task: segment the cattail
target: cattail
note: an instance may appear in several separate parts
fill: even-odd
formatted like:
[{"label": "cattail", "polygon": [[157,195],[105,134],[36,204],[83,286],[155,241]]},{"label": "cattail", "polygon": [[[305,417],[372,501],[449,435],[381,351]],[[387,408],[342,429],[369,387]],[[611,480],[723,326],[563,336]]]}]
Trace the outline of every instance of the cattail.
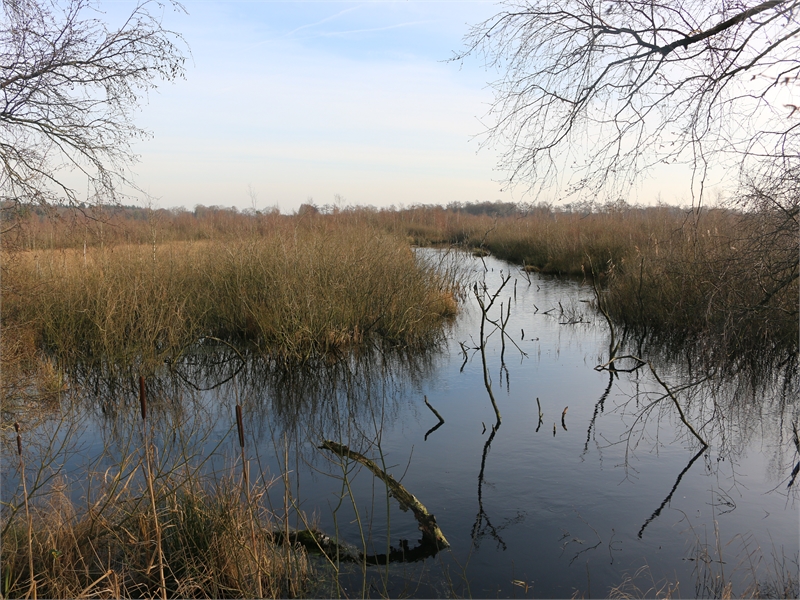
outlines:
[{"label": "cattail", "polygon": [[235,409],[236,413],[237,426],[240,446],[243,450],[244,447],[244,434],[242,414],[242,410],[241,405],[237,404]]},{"label": "cattail", "polygon": [[18,451],[18,453],[21,457],[22,453],[22,441],[20,433],[20,427],[18,422],[15,422],[14,425],[15,430],[17,435],[16,436],[17,445]]},{"label": "cattail", "polygon": [[145,388],[145,381],[143,376],[140,376],[139,381],[139,397],[140,401],[141,409],[142,420],[145,421],[147,414],[147,408]]}]

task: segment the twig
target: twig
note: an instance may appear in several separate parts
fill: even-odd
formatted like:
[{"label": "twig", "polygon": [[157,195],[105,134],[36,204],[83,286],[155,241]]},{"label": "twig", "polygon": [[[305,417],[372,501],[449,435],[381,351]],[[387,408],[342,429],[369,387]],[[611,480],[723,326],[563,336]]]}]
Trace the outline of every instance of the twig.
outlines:
[{"label": "twig", "polygon": [[649,366],[655,378],[658,382],[665,390],[667,394],[673,401],[678,411],[681,420],[689,429],[692,433],[701,443],[704,449],[708,447],[708,443],[702,438],[688,421],[677,399],[668,387],[659,377],[652,364],[653,363],[648,363]]},{"label": "twig", "polygon": [[427,396],[424,396],[424,402],[426,405],[440,421],[440,424],[443,424],[445,421],[438,411],[428,402]]}]

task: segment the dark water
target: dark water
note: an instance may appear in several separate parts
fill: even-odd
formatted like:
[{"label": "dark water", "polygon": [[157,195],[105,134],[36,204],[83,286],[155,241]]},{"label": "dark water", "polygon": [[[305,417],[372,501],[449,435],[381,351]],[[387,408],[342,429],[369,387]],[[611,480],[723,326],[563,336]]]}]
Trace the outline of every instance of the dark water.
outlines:
[{"label": "dark water", "polygon": [[[579,283],[532,277],[496,260],[464,257],[464,269],[491,297],[510,268],[511,277],[487,316],[498,323],[509,307],[506,342],[497,327],[487,322],[485,352],[492,391],[502,419],[499,424],[485,385],[479,344],[481,314],[473,292],[439,346],[420,353],[373,352],[301,371],[287,371],[208,352],[175,365],[182,378],[149,383],[166,436],[163,455],[190,442],[198,457],[207,457],[206,471],[223,475],[239,453],[232,412],[237,399],[244,405],[248,453],[255,478],[274,479],[269,500],[278,514],[288,506],[293,524],[305,528],[300,512],[320,529],[368,553],[381,553],[405,539],[413,547],[420,536],[412,513],[401,511],[382,483],[366,469],[317,448],[324,438],[341,442],[381,463],[433,513],[452,547],[422,561],[366,567],[342,565],[339,588],[319,587],[316,594],[349,596],[604,597],[628,581],[626,591],[653,597],[678,585],[677,597],[721,595],[723,582],[732,582],[734,596],[758,581],[762,587],[796,576],[800,534],[797,487],[787,488],[792,469],[799,459],[792,436],[792,423],[798,423],[797,391],[778,376],[751,387],[734,380],[712,380],[686,387],[703,377],[682,363],[644,356],[678,399],[689,422],[710,445],[702,449],[649,367],[615,374],[594,369],[609,359],[609,328],[588,309],[593,291]],[[127,432],[137,416],[132,382],[110,390],[98,379],[90,408],[78,409],[67,467],[79,481],[81,470],[113,465],[136,443]],[[428,434],[439,420],[423,402],[425,396],[446,422]],[[5,468],[4,500],[13,488],[14,476]],[[102,447],[112,451],[97,461]],[[619,367],[636,366],[630,359]]]}]

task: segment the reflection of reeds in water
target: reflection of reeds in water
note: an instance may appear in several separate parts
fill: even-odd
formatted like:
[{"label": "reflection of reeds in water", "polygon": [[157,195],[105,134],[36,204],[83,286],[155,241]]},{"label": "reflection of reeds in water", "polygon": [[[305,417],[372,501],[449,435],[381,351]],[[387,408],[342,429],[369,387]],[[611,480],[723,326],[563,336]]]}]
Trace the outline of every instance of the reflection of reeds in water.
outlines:
[{"label": "reflection of reeds in water", "polygon": [[619,584],[611,588],[608,597],[616,599],[651,598],[667,599],[684,597],[729,599],[734,598],[774,598],[795,599],[800,591],[800,564],[798,555],[788,556],[781,550],[773,548],[768,557],[753,535],[742,536],[738,535],[726,543],[722,542],[722,534],[716,525],[711,540],[706,532],[695,531],[689,523],[689,527],[694,537],[694,547],[688,559],[693,565],[692,580],[683,582],[675,578],[665,577],[657,579],[648,565],[641,567],[634,573],[625,575]]},{"label": "reflection of reeds in water", "polygon": [[[323,434],[343,441],[360,439],[360,432],[393,420],[404,387],[422,382],[434,366],[438,345],[419,352],[376,345],[333,361],[322,359],[291,368],[251,350],[238,351],[226,344],[208,342],[185,354],[147,381],[146,394],[141,394],[139,375],[125,369],[91,369],[80,364],[65,375],[70,386],[63,399],[98,421],[105,448],[90,470],[86,504],[74,501],[76,482],[39,487],[32,502],[34,558],[42,594],[72,598],[88,589],[106,596],[159,595],[165,587],[168,596],[293,596],[307,591],[309,564],[304,551],[295,547],[294,527],[311,531],[315,526],[299,511],[299,500],[291,494],[289,443],[300,456],[290,460],[314,460],[315,445]],[[17,500],[22,518],[4,518],[10,542],[3,550],[3,572],[12,572],[9,595],[26,594],[25,525],[21,493]],[[363,522],[364,540],[354,562],[339,570],[335,550],[327,549],[322,568],[347,576],[349,569],[362,565],[412,558],[416,549],[392,546],[387,536],[385,549],[373,548],[371,523]],[[275,454],[283,457],[277,485],[284,489],[284,502],[272,506],[277,496],[256,449],[248,451],[246,432],[257,439],[273,437]],[[231,423],[225,438],[235,440],[235,454],[222,453],[213,431],[224,434],[225,423]],[[164,586],[160,583],[156,527],[162,532]],[[59,559],[47,568],[48,544],[60,550]],[[52,568],[75,571],[60,582]],[[362,498],[353,495],[351,504],[357,515]],[[47,463],[46,448],[36,460]]]},{"label": "reflection of reeds in water", "polygon": [[[19,495],[4,489],[3,539],[0,569],[2,597],[41,597],[68,598],[86,596],[111,597],[284,597],[300,595],[308,582],[309,566],[304,552],[285,542],[274,543],[272,533],[283,526],[289,515],[279,518],[263,505],[268,484],[262,476],[251,482],[243,474],[237,478],[234,470],[212,473],[202,471],[210,456],[199,451],[208,440],[200,430],[205,426],[180,415],[170,416],[170,406],[149,405],[144,393],[135,411],[145,417],[140,428],[124,405],[116,416],[115,432],[99,457],[92,457],[92,467],[76,481],[55,475],[66,458],[64,447],[46,443],[30,452],[34,486],[26,486],[21,464]],[[76,500],[79,487],[83,489],[83,500]],[[27,519],[21,508],[30,505]]]}]

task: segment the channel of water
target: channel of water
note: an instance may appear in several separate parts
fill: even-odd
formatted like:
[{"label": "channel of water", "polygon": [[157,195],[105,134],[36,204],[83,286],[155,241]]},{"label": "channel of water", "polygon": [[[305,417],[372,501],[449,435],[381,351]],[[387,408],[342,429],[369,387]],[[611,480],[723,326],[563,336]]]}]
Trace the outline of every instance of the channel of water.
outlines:
[{"label": "channel of water", "polygon": [[[201,352],[172,366],[179,376],[151,386],[157,414],[169,414],[161,431],[168,446],[172,418],[211,474],[228,472],[239,454],[233,406],[243,404],[252,478],[273,481],[267,501],[277,513],[288,507],[294,527],[306,528],[300,513],[317,528],[358,549],[379,555],[404,543],[414,547],[421,535],[411,512],[401,510],[384,485],[365,468],[317,448],[324,438],[345,444],[380,463],[434,514],[451,547],[419,561],[375,566],[341,565],[338,588],[319,587],[318,594],[437,597],[605,597],[621,586],[648,596],[678,585],[677,596],[717,595],[719,581],[731,582],[740,592],[757,580],[766,585],[796,571],[800,540],[797,486],[788,487],[792,467],[800,460],[792,438],[792,423],[797,423],[796,378],[742,391],[742,384],[704,379],[680,362],[643,356],[678,399],[687,420],[708,443],[707,449],[694,437],[650,367],[629,359],[619,360],[617,373],[595,368],[609,361],[609,326],[590,309],[593,288],[579,283],[525,274],[502,261],[464,256],[459,259],[469,283],[462,310],[437,347],[418,353],[372,352],[301,370],[284,369],[209,350],[207,362]],[[133,386],[108,389],[98,377],[90,401],[74,413],[64,471],[77,482],[89,463],[97,471],[121,458],[137,413]],[[486,317],[498,324],[505,318],[505,334],[486,321],[485,357],[491,387],[501,419],[499,423],[485,384],[480,335],[481,313],[474,291],[486,302],[500,287],[504,277],[511,276]],[[15,474],[4,468],[4,501],[15,488]],[[330,569],[322,559],[316,565],[330,587]],[[436,260],[440,251],[422,250],[420,255]],[[426,405],[425,400],[445,419],[443,424]],[[67,437],[64,427],[47,435]],[[103,448],[110,451],[95,463]]]}]

